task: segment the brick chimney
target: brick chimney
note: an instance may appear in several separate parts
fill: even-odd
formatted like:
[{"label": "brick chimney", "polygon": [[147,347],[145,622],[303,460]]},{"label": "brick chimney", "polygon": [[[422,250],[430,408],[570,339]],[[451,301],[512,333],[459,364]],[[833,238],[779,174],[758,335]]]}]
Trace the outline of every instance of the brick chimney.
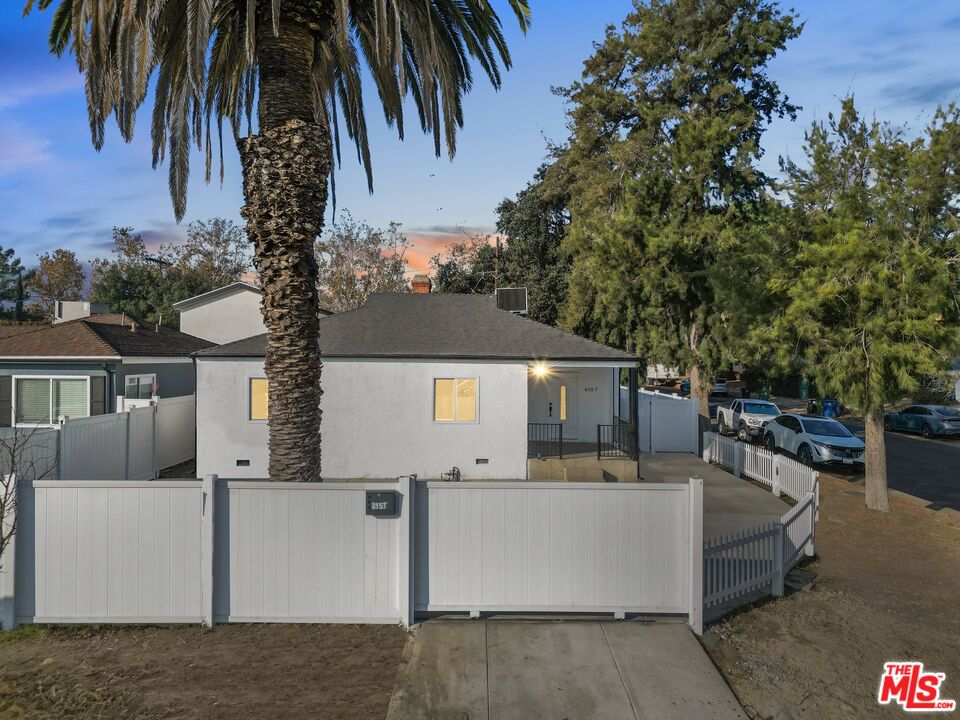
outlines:
[{"label": "brick chimney", "polygon": [[432,282],[429,276],[425,274],[417,274],[412,278],[411,285],[411,291],[415,294],[429,294],[432,289]]}]

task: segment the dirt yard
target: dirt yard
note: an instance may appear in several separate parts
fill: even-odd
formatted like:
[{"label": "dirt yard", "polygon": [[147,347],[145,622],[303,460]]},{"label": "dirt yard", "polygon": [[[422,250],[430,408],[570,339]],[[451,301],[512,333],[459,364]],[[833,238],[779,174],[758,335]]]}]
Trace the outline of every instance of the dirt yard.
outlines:
[{"label": "dirt yard", "polygon": [[924,661],[926,669],[948,674],[940,697],[960,700],[960,517],[948,511],[934,512],[907,498],[893,495],[890,515],[868,512],[864,507],[863,484],[828,476],[821,479],[821,516],[816,539],[817,559],[806,566],[818,574],[813,588],[770,601],[715,624],[704,634],[703,642],[751,717],[765,719],[906,717],[899,706],[880,707],[875,701],[883,662],[898,659]]},{"label": "dirt yard", "polygon": [[0,639],[0,720],[19,718],[62,719],[167,719],[242,720],[352,719],[384,718],[407,634],[397,626],[285,625],[221,625],[209,631],[198,627],[26,627]]}]

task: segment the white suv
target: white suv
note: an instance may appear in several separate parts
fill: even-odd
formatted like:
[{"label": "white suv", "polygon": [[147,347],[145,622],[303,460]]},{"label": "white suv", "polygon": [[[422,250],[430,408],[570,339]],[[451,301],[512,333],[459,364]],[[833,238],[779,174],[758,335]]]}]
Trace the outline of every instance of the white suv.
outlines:
[{"label": "white suv", "polygon": [[783,451],[795,456],[803,463],[811,466],[815,464],[852,466],[861,472],[865,465],[864,453],[865,447],[863,441],[852,435],[842,424],[831,418],[790,414],[785,414],[769,421],[765,427],[764,443],[767,449],[774,451]]}]

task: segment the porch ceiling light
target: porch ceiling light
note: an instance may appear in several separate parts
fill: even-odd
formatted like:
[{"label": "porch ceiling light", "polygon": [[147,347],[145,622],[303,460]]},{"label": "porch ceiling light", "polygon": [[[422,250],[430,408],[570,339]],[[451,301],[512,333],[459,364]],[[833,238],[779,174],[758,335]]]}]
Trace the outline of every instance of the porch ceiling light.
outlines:
[{"label": "porch ceiling light", "polygon": [[543,362],[538,362],[532,366],[532,371],[534,376],[538,378],[543,378],[549,373],[549,369]]}]

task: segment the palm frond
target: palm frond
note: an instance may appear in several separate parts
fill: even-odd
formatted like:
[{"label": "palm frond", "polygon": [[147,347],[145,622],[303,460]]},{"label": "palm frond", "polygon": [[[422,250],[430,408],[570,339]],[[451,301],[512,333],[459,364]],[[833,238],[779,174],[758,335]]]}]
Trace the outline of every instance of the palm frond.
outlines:
[{"label": "palm frond", "polygon": [[[475,61],[496,89],[512,63],[500,20],[490,0],[336,0],[333,14],[328,9],[329,0],[59,0],[52,20],[49,41],[52,52],[61,55],[69,49],[84,77],[92,142],[98,150],[104,142],[106,117],[113,114],[125,140],[132,140],[136,114],[154,80],[151,144],[153,166],[168,160],[170,193],[178,221],[185,212],[191,148],[195,144],[204,154],[205,179],[210,180],[215,126],[223,182],[223,123],[227,120],[235,138],[254,129],[257,77],[257,34],[283,32],[284,11],[311,19],[308,25],[314,37],[313,86],[302,91],[314,94],[316,121],[329,128],[335,160],[340,163],[342,139],[352,141],[372,192],[373,174],[363,94],[363,74],[368,72],[376,88],[385,121],[404,138],[404,102],[411,100],[422,131],[433,136],[436,155],[456,153],[456,134],[463,124],[463,96],[473,87],[472,65]],[[523,33],[530,25],[529,0],[505,0]],[[47,9],[55,0],[26,0],[23,13]]]}]

